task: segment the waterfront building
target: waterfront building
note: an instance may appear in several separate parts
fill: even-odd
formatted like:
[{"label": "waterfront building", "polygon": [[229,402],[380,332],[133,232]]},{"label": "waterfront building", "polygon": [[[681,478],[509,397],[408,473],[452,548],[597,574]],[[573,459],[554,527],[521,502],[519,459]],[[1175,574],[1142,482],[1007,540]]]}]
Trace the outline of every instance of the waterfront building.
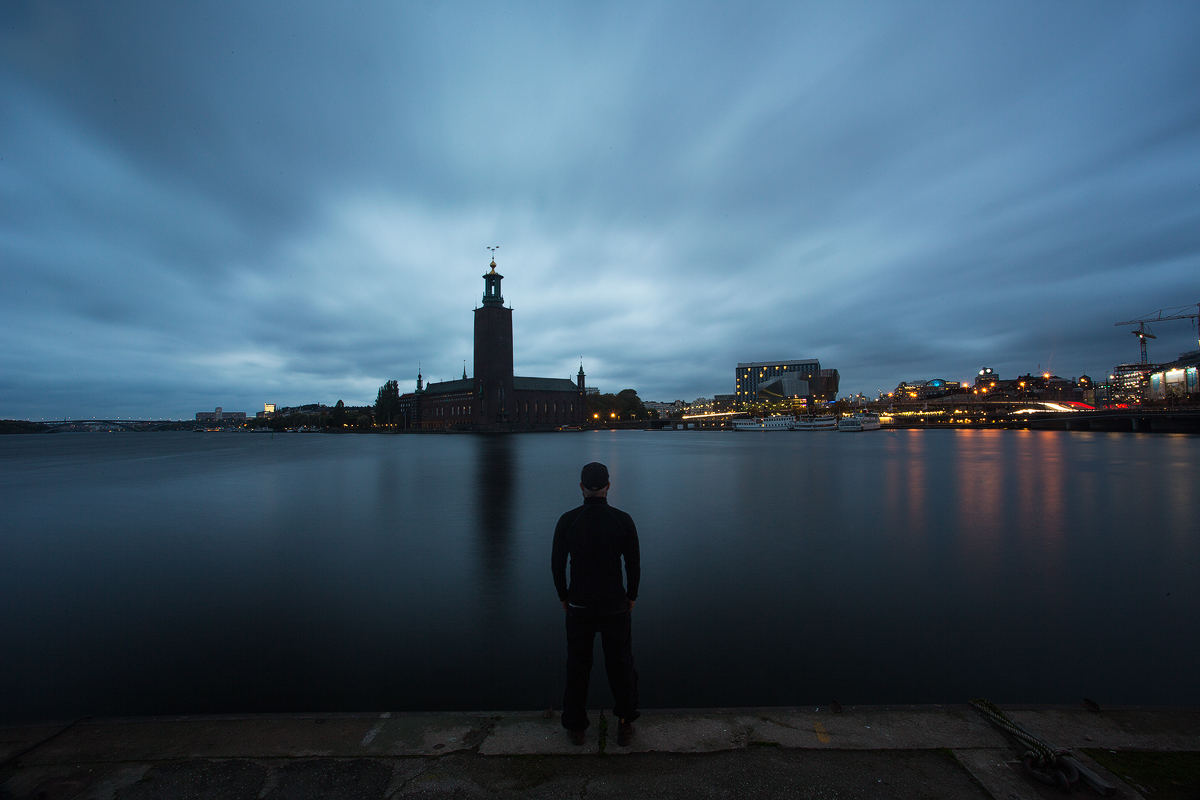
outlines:
[{"label": "waterfront building", "polygon": [[[1086,374],[1077,379],[1064,378],[1050,374],[1043,374],[1040,379],[1034,375],[1032,382],[1042,400],[1051,401],[1066,401],[1081,402],[1085,391],[1091,388],[1092,380]],[[1030,375],[1021,378],[1030,384]]]},{"label": "waterfront building", "polygon": [[203,422],[244,422],[248,415],[244,412],[224,412],[222,407],[216,407],[214,412],[197,412],[195,417],[196,421]]},{"label": "waterfront building", "polygon": [[909,382],[903,381],[898,385],[893,394],[894,398],[899,401],[921,401],[962,392],[962,386],[960,382],[936,378],[929,380],[922,380]]},{"label": "waterfront building", "polygon": [[1147,389],[1147,396],[1151,399],[1162,400],[1200,395],[1200,350],[1183,353],[1178,360],[1163,366],[1150,374]]},{"label": "waterfront building", "polygon": [[[1029,401],[1056,401],[1089,402],[1088,397],[1092,396],[1093,380],[1085,374],[1076,379],[1064,378],[1045,371],[1039,374],[1027,373],[1011,379],[1002,379],[991,368],[983,367],[975,378],[974,389],[969,391],[983,399],[999,399]],[[908,395],[900,396],[898,387],[897,399],[911,399],[911,389]]]},{"label": "waterfront building", "polygon": [[474,311],[474,377],[467,377],[465,365],[461,379],[426,384],[418,371],[416,390],[400,397],[401,424],[406,428],[468,430],[541,430],[564,426],[582,426],[586,412],[586,377],[581,363],[576,379],[514,376],[513,360],[512,308],[505,306],[501,290],[502,277],[493,258],[483,278],[485,283],[482,305]]},{"label": "waterfront building", "polygon": [[822,369],[818,359],[781,361],[738,363],[735,373],[735,402],[738,407],[764,402],[805,399],[810,402],[828,402],[836,399],[840,377],[836,369]]},{"label": "waterfront building", "polygon": [[[296,415],[319,416],[326,416],[332,413],[333,408],[321,403],[315,403],[292,407],[280,407],[274,403],[264,403],[264,411],[256,413],[256,418],[262,418],[273,419]],[[351,410],[343,406],[344,411]]]},{"label": "waterfront building", "polygon": [[990,367],[982,367],[974,381],[974,387],[977,391],[982,390],[991,391],[996,389],[1000,379],[998,374]]},{"label": "waterfront building", "polygon": [[751,362],[738,364],[735,372],[735,393],[739,405],[758,403],[760,386],[769,389],[773,388],[775,394],[783,394],[786,389],[793,389],[796,395],[808,395],[807,379],[817,376],[820,371],[819,359],[769,362]]},{"label": "waterfront building", "polygon": [[1112,389],[1112,385],[1107,381],[1089,383],[1089,387],[1081,392],[1081,401],[1096,408],[1109,405],[1113,402]]},{"label": "waterfront building", "polygon": [[657,412],[658,418],[665,419],[668,415],[677,411],[681,411],[684,407],[684,403],[680,399],[669,403],[653,401],[643,401],[643,406],[647,411]]},{"label": "waterfront building", "polygon": [[1118,365],[1110,376],[1111,392],[1113,401],[1120,403],[1138,403],[1147,395],[1149,388],[1151,375],[1164,369],[1162,365],[1137,363]]}]

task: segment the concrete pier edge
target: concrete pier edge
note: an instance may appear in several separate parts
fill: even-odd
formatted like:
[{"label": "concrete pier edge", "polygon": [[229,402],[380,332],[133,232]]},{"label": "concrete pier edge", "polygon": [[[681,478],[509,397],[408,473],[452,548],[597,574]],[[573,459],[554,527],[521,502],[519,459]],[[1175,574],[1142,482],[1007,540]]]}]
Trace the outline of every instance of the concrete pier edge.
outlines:
[{"label": "concrete pier edge", "polygon": [[[822,706],[646,710],[636,724],[638,730],[629,748],[615,745],[615,724],[602,725],[596,710],[583,747],[570,744],[554,711],[412,712],[359,712],[189,715],[49,721],[0,727],[0,800],[31,798],[113,798],[189,796],[179,788],[200,782],[256,785],[255,797],[281,797],[348,780],[363,791],[343,796],[556,796],[560,790],[579,796],[574,783],[587,777],[590,797],[606,796],[601,787],[627,793],[651,780],[657,796],[706,796],[691,776],[705,774],[712,782],[741,781],[745,794],[722,788],[722,797],[754,796],[764,791],[764,781],[794,793],[806,786],[822,786],[854,796],[873,796],[870,775],[879,788],[908,789],[892,796],[969,796],[1037,800],[1046,794],[1012,767],[1021,756],[997,730],[967,705],[918,705]],[[1200,753],[1200,709],[1188,707],[1113,706],[1090,712],[1081,705],[1001,705],[1009,717],[1055,745],[1066,748],[1119,789],[1117,797],[1143,797],[1124,777],[1113,775],[1083,752]],[[536,761],[538,778],[527,774]]]}]

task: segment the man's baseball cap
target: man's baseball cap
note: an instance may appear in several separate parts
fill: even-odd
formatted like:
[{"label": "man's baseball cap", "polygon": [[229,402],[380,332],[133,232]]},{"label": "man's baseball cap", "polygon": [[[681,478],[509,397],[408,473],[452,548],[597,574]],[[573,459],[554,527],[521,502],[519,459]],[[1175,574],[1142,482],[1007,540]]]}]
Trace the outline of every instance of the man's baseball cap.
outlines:
[{"label": "man's baseball cap", "polygon": [[609,474],[607,468],[604,464],[597,462],[592,462],[587,464],[582,468],[581,475],[581,482],[584,488],[590,491],[597,491],[602,489],[609,484]]}]

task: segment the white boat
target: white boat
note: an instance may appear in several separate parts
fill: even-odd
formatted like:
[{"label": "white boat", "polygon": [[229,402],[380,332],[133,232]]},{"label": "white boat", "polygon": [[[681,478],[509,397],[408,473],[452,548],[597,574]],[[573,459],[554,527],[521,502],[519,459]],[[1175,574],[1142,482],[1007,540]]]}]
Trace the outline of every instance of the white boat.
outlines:
[{"label": "white boat", "polygon": [[838,430],[838,422],[836,417],[832,415],[824,416],[802,416],[796,419],[792,429],[800,431],[834,431]]},{"label": "white boat", "polygon": [[733,426],[735,430],[790,430],[795,422],[795,417],[791,415],[773,415],[763,418],[733,419]]},{"label": "white boat", "polygon": [[878,430],[881,426],[878,414],[868,413],[857,413],[841,417],[838,423],[838,430],[843,432],[848,431],[852,432],[859,431]]}]

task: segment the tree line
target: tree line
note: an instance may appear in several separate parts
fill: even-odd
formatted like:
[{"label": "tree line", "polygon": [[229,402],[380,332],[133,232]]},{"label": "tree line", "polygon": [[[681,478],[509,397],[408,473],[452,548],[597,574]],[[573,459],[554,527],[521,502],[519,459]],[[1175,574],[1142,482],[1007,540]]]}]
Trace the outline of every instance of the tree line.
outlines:
[{"label": "tree line", "polygon": [[390,380],[379,388],[374,406],[374,420],[376,424],[389,426],[399,422],[401,417],[400,396],[398,381]]},{"label": "tree line", "polygon": [[334,407],[327,413],[310,414],[306,413],[298,413],[276,416],[271,418],[259,417],[247,420],[247,427],[256,428],[266,427],[277,431],[300,428],[317,428],[329,430],[355,429],[360,430],[370,430],[375,424],[371,406],[357,407],[347,407],[340,398]]},{"label": "tree line", "polygon": [[648,420],[657,418],[657,412],[646,409],[635,389],[625,389],[617,393],[591,394],[586,396],[587,416],[594,423],[609,420],[625,421],[630,420]]}]

